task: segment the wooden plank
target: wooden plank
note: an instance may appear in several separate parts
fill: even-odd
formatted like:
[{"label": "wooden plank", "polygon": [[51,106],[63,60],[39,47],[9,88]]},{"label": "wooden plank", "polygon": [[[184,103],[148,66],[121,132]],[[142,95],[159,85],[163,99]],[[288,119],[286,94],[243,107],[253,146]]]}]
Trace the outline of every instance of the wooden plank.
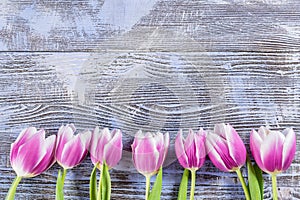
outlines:
[{"label": "wooden plank", "polygon": [[[87,0],[39,1],[34,3],[28,0],[10,0],[0,2],[0,89],[0,198],[4,198],[15,175],[9,164],[9,148],[22,128],[31,125],[45,128],[49,134],[55,134],[60,124],[75,123],[78,130],[91,129],[95,126],[123,129],[124,135],[124,156],[118,168],[112,171],[113,199],[144,199],[144,181],[142,176],[135,171],[130,159],[130,146],[134,133],[139,129],[146,131],[160,130],[170,132],[173,144],[178,129],[199,128],[212,129],[215,123],[224,122],[232,123],[244,140],[248,147],[249,130],[266,124],[281,130],[286,127],[293,127],[297,134],[297,146],[299,146],[299,100],[300,84],[299,73],[300,3],[291,0],[281,1],[274,0],[254,1],[237,0],[233,1],[202,1],[140,0],[138,5],[134,0],[119,0],[99,1]],[[205,199],[243,199],[243,191],[234,174],[219,172],[208,160],[197,176],[196,198]],[[35,178],[23,180],[18,189],[18,199],[54,199],[55,183],[58,166],[56,165],[46,173]],[[88,199],[88,181],[92,166],[88,157],[82,165],[68,173],[66,184],[66,199]],[[300,155],[298,150],[293,164],[290,169],[278,178],[280,189],[279,195],[281,199],[300,199]],[[176,199],[182,169],[176,161],[173,146],[171,146],[164,174],[163,199]],[[271,199],[270,179],[266,174],[265,199]]]},{"label": "wooden plank", "polygon": [[[111,172],[113,191],[112,199],[144,199],[144,181],[143,176],[136,172],[131,161],[130,148],[134,133],[138,130],[170,132],[172,143],[164,171],[163,199],[175,199],[183,170],[176,161],[174,150],[174,139],[179,129],[197,128],[202,127],[211,131],[215,123],[226,122],[231,123],[238,131],[248,147],[249,132],[254,128],[267,124],[273,128],[281,130],[286,127],[293,127],[297,135],[297,147],[300,142],[299,131],[300,133],[299,115],[300,75],[298,54],[294,52],[208,52],[204,51],[186,52],[147,52],[143,50],[119,51],[112,51],[61,53],[52,52],[0,53],[0,112],[0,167],[1,171],[0,186],[0,198],[4,198],[15,175],[9,164],[9,153],[10,143],[14,141],[21,129],[30,125],[45,128],[49,134],[55,134],[60,124],[75,123],[78,130],[91,129],[97,126],[122,129],[124,133],[124,155],[119,166]],[[196,198],[207,199],[243,199],[243,192],[235,174],[219,172],[208,160],[197,174]],[[44,174],[32,179],[24,179],[18,189],[18,199],[54,199],[55,182],[58,166],[56,165]],[[87,157],[83,164],[68,173],[66,184],[66,199],[88,199],[88,187],[89,175],[92,169],[91,161]],[[281,199],[299,199],[300,171],[300,153],[298,149],[292,167],[278,178]],[[265,175],[265,199],[271,198],[270,176]]]},{"label": "wooden plank", "polygon": [[300,15],[300,3],[293,1],[264,0],[251,1],[245,0],[225,1],[221,0],[203,1],[140,0],[140,4],[133,0],[115,0],[107,1],[81,0],[75,1],[65,0],[56,2],[47,0],[33,3],[27,0],[18,1],[10,0],[1,3],[0,22],[0,50],[5,51],[92,51],[100,49],[107,50],[123,50],[141,49],[155,51],[173,51],[180,50],[193,51],[197,50],[194,45],[182,44],[183,39],[170,41],[170,39],[186,36],[208,51],[298,51],[300,39],[299,19]]}]

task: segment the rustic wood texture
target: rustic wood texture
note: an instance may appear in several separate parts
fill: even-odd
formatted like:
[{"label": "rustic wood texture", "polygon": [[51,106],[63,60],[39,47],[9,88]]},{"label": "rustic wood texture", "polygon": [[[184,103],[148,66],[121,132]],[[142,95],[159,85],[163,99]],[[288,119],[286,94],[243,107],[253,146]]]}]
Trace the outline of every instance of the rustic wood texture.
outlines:
[{"label": "rustic wood texture", "polygon": [[[260,0],[249,1],[245,0],[183,1],[159,0],[106,0],[67,0],[55,1],[47,0],[34,2],[27,0],[1,0],[0,23],[0,173],[0,199],[4,198],[15,175],[10,165],[9,158],[10,145],[16,138],[21,130],[29,125],[44,128],[50,134],[55,134],[61,124],[74,123],[79,131],[86,129],[92,129],[96,126],[122,129],[124,134],[124,155],[118,167],[111,171],[112,183],[112,199],[143,199],[145,180],[132,166],[130,154],[130,145],[136,130],[170,132],[172,144],[179,129],[198,128],[202,127],[211,131],[215,123],[225,122],[233,124],[249,148],[249,134],[252,128],[258,129],[262,125],[268,125],[274,129],[282,130],[287,127],[293,127],[297,135],[297,151],[292,167],[278,177],[279,193],[280,199],[300,199],[300,50],[300,5],[298,1]],[[242,188],[235,174],[219,172],[208,159],[197,175],[195,199],[244,199]],[[54,199],[56,177],[59,166],[55,165],[44,174],[34,178],[21,180],[16,199]],[[88,186],[92,165],[90,159],[86,158],[82,164],[68,172],[65,185],[66,199],[88,199]],[[173,145],[171,145],[164,171],[162,199],[176,199],[178,188],[183,170],[175,159]],[[271,181],[269,176],[265,175],[265,199],[272,199]]]}]

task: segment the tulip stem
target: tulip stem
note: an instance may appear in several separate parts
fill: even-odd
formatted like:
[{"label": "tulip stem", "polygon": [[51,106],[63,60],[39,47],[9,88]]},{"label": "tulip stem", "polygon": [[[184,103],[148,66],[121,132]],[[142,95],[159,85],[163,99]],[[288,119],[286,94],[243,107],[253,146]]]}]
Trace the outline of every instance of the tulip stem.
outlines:
[{"label": "tulip stem", "polygon": [[12,200],[16,199],[13,197],[15,197],[16,189],[22,178],[22,177],[17,176],[14,180],[12,184],[6,197],[6,200]]},{"label": "tulip stem", "polygon": [[56,198],[54,199],[59,200],[63,200],[64,198],[64,185],[67,169],[64,168],[62,173],[61,175],[61,170],[59,170],[57,179],[56,188]]},{"label": "tulip stem", "polygon": [[100,168],[100,177],[99,181],[98,188],[97,200],[101,200],[102,198],[102,190],[101,192],[102,184],[103,170],[103,163]]},{"label": "tulip stem", "polygon": [[151,176],[149,175],[144,176],[146,177],[146,187],[145,200],[148,200],[150,188],[150,180]]},{"label": "tulip stem", "polygon": [[273,196],[273,200],[278,200],[277,186],[277,182],[276,175],[272,175],[272,186]]},{"label": "tulip stem", "polygon": [[194,200],[194,194],[195,188],[196,174],[196,170],[194,169],[189,170],[191,171],[191,187],[190,196],[190,200]]},{"label": "tulip stem", "polygon": [[248,188],[245,182],[244,177],[243,177],[241,172],[240,169],[237,169],[236,172],[241,183],[245,194],[246,200],[251,200]]}]

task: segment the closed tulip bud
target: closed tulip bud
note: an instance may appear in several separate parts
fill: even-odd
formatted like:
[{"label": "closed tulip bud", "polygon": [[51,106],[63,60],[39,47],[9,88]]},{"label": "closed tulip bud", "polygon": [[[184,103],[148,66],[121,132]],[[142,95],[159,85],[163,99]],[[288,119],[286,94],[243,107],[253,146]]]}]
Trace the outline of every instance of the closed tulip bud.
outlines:
[{"label": "closed tulip bud", "polygon": [[213,164],[218,168],[223,171],[235,171],[239,169],[245,164],[246,160],[246,149],[244,144],[242,140],[235,130],[231,125],[222,123],[215,125],[214,132],[207,135],[206,149],[209,157]]},{"label": "closed tulip bud", "polygon": [[100,169],[101,165],[105,162],[109,168],[112,168],[117,165],[117,164],[120,160],[122,156],[122,150],[123,146],[122,141],[122,134],[121,130],[117,129],[115,129],[110,132],[108,128],[105,128],[100,131],[98,126],[97,126],[92,134],[92,138],[90,147],[90,151],[91,159],[94,165],[96,165]]},{"label": "closed tulip bud", "polygon": [[133,161],[136,168],[140,173],[146,176],[152,175],[157,173],[157,172],[162,165],[166,157],[167,152],[169,145],[169,135],[167,132],[164,136],[163,134],[159,132],[155,134],[148,133],[145,135],[143,135],[142,131],[138,131],[138,132],[135,137],[134,141],[132,145],[132,151]]},{"label": "closed tulip bud", "polygon": [[206,155],[205,143],[206,137],[206,132],[201,129],[198,133],[194,133],[190,128],[188,136],[185,140],[182,135],[182,130],[180,130],[175,140],[175,149],[176,155],[180,164],[185,168],[190,170],[191,174],[191,186],[190,199],[192,200],[194,199],[194,195],[196,178],[196,170],[197,170],[204,164]]},{"label": "closed tulip bud", "polygon": [[16,172],[18,177],[33,177],[38,175],[50,168],[55,161],[54,152],[56,138],[55,134],[45,139],[45,131],[42,129],[37,131],[35,127],[29,127],[21,132],[16,141],[13,143],[11,145],[10,159],[12,167]]},{"label": "closed tulip bud", "polygon": [[206,152],[205,148],[206,132],[201,129],[198,133],[194,133],[190,128],[188,136],[185,140],[182,135],[182,130],[180,130],[176,138],[175,143],[175,149],[176,155],[181,166],[187,169],[198,169],[204,164],[205,160]]},{"label": "closed tulip bud", "polygon": [[71,124],[72,125],[61,126],[58,132],[57,139],[56,152],[55,156],[57,161],[64,169],[68,169],[72,168],[82,162],[83,160],[86,156],[88,152],[89,144],[90,142],[91,132],[88,131],[74,135],[75,130],[76,132],[75,126]]},{"label": "closed tulip bud", "polygon": [[[148,133],[145,135],[140,131],[138,131],[131,146],[132,148],[132,156],[133,162],[136,168],[139,172],[145,176],[146,180],[146,188],[145,199],[148,200],[149,196],[150,186],[150,178],[160,170],[162,174],[162,166],[167,154],[168,149],[169,145],[169,135],[167,132],[164,136],[162,133],[158,132],[156,134]],[[159,176],[160,181],[162,181],[162,176]],[[155,198],[160,199],[160,194]]]},{"label": "closed tulip bud", "polygon": [[36,176],[44,172],[54,164],[55,160],[54,153],[55,155],[55,147],[56,137],[54,134],[46,139],[45,136],[45,131],[42,129],[38,131],[35,127],[30,127],[23,130],[18,137],[15,142],[11,144],[10,159],[11,164],[17,176],[13,182],[7,195],[5,200],[14,200],[17,187],[22,178],[26,177],[27,178]]},{"label": "closed tulip bud", "polygon": [[282,133],[278,131],[272,131],[264,127],[260,127],[259,131],[252,130],[250,137],[250,146],[252,154],[257,164],[261,169],[267,173],[271,174],[275,174],[279,173],[288,169],[291,164],[295,154],[296,150],[296,136],[293,129],[286,128]]},{"label": "closed tulip bud", "polygon": [[214,132],[207,135],[206,146],[207,152],[210,159],[215,166],[221,170],[227,172],[232,172],[232,171],[236,172],[241,183],[245,194],[246,200],[251,200],[249,190],[243,177],[240,169],[245,163],[247,154],[245,146],[242,140],[236,131],[231,125],[222,123],[214,126]]},{"label": "closed tulip bud", "polygon": [[259,131],[252,130],[250,137],[250,148],[253,156],[256,162],[260,169],[272,176],[272,185],[273,199],[276,200],[278,199],[277,188],[277,184],[276,175],[281,172],[287,170],[290,166],[294,157],[296,150],[296,136],[293,129],[286,128],[282,133],[278,131],[272,131],[265,127],[260,127]]}]

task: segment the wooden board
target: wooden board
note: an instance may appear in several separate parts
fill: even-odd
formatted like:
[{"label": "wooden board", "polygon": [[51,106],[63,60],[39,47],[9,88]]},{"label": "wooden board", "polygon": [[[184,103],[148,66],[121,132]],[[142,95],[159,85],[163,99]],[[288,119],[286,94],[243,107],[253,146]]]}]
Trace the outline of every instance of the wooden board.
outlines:
[{"label": "wooden board", "polygon": [[[79,131],[87,129],[91,130],[96,126],[122,129],[124,134],[124,154],[119,166],[111,171],[112,181],[112,199],[143,199],[145,180],[134,168],[131,159],[130,145],[137,130],[170,132],[171,138],[171,145],[165,166],[162,199],[176,199],[178,188],[183,170],[176,160],[174,152],[174,139],[179,128],[186,131],[190,128],[212,130],[215,123],[224,122],[231,123],[240,134],[248,149],[250,130],[268,124],[271,128],[282,130],[287,127],[293,127],[297,135],[297,150],[294,162],[288,171],[278,177],[280,199],[300,199],[300,136],[300,53],[299,49],[300,29],[300,4],[290,1],[269,0],[265,1],[188,1],[124,1],[120,0],[102,1],[85,0],[71,1],[42,1],[35,3],[26,0],[18,1],[9,0],[1,2],[0,21],[0,167],[0,198],[4,198],[15,175],[9,163],[9,155],[10,145],[24,127],[31,126],[45,128],[48,134],[55,134],[60,125],[73,122]],[[241,186],[235,174],[219,172],[208,159],[204,166],[197,173],[196,199],[244,199]],[[32,179],[23,179],[18,188],[17,199],[54,199],[56,175],[59,168],[57,164],[45,173]],[[88,199],[89,176],[93,167],[88,157],[80,166],[68,172],[65,187],[66,199]],[[269,176],[265,175],[265,199],[271,199],[271,181]]]}]

